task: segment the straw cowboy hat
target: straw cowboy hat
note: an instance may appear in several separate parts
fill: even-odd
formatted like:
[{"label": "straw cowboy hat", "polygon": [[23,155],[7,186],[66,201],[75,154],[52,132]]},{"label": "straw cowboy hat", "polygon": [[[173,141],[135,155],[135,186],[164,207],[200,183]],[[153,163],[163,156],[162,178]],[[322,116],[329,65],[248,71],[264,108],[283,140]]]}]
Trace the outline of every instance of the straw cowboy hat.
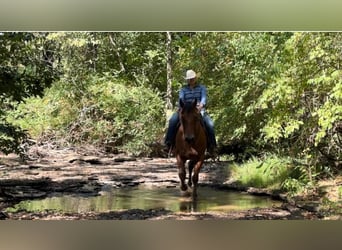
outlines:
[{"label": "straw cowboy hat", "polygon": [[196,78],[197,76],[196,72],[192,70],[188,70],[187,69],[185,78],[186,80]]}]

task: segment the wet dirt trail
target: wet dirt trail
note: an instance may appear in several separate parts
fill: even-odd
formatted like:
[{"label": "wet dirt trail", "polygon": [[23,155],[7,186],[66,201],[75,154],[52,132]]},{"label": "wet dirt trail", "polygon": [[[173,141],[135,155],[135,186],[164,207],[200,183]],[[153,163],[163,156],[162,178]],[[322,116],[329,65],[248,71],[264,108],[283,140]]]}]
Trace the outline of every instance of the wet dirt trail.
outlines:
[{"label": "wet dirt trail", "polygon": [[[216,211],[195,212],[197,211],[177,212],[163,208],[153,209],[126,209],[105,212],[101,211],[75,212],[62,212],[51,210],[46,210],[38,212],[30,212],[23,210],[12,212],[5,209],[21,201],[39,199],[60,195],[83,195],[88,197],[98,195],[104,186],[120,189],[141,186],[156,188],[177,188],[179,183],[175,158],[138,158],[121,155],[105,155],[94,151],[75,149],[39,149],[35,155],[36,158],[22,162],[18,156],[13,154],[0,156],[0,219],[7,220],[118,220],[210,220],[237,219],[241,220],[318,219],[313,213],[290,206],[286,203],[268,208],[255,208],[243,210],[222,212]],[[230,179],[228,162],[215,162],[208,160],[204,165],[200,174],[200,187],[211,187],[239,192]],[[259,195],[264,193],[257,190],[249,191]]]}]

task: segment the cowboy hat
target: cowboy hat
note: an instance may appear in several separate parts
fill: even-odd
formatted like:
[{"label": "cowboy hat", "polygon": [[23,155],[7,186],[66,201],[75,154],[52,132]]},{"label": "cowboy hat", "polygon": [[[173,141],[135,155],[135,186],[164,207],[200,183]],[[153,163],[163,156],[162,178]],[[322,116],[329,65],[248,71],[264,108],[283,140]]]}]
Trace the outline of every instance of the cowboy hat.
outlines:
[{"label": "cowboy hat", "polygon": [[188,79],[192,79],[196,77],[196,72],[192,70],[187,70],[186,73],[185,79],[188,80]]}]

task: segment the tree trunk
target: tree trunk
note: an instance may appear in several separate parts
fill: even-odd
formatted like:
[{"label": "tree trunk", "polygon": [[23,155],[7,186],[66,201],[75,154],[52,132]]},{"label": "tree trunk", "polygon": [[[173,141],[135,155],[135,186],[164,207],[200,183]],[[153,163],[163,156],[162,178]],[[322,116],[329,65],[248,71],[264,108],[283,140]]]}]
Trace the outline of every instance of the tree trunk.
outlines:
[{"label": "tree trunk", "polygon": [[126,70],[124,65],[121,59],[121,55],[120,55],[118,47],[115,41],[115,39],[110,33],[109,37],[110,41],[113,46],[117,57],[120,65],[120,73],[123,72],[127,71]]},{"label": "tree trunk", "polygon": [[168,32],[166,34],[166,40],[167,58],[167,83],[166,102],[166,110],[171,110],[173,109],[172,100],[172,56],[171,43],[172,41],[171,34],[172,33]]}]

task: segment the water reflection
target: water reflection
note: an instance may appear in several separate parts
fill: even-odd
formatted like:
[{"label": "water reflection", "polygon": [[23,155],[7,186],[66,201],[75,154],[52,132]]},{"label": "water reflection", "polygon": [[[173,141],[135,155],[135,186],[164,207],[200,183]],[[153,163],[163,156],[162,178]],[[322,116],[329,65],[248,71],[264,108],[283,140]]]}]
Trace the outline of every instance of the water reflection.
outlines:
[{"label": "water reflection", "polygon": [[198,192],[198,197],[195,201],[188,197],[182,197],[178,188],[151,188],[140,186],[135,188],[113,189],[108,189],[102,192],[99,196],[93,197],[83,197],[66,195],[64,196],[57,196],[40,200],[25,201],[21,202],[14,207],[8,210],[14,212],[20,210],[24,210],[34,212],[48,210],[54,210],[66,212],[102,212],[115,211],[129,209],[158,209],[162,208],[176,212],[197,212],[220,211],[229,211],[247,209],[258,207],[272,207],[276,202],[266,197],[258,197],[240,193],[216,189],[208,187],[199,187]]},{"label": "water reflection", "polygon": [[179,211],[184,212],[194,212],[198,211],[197,208],[198,201],[197,199],[195,200],[191,200],[193,199],[189,198],[185,200],[180,200],[179,205]]}]

